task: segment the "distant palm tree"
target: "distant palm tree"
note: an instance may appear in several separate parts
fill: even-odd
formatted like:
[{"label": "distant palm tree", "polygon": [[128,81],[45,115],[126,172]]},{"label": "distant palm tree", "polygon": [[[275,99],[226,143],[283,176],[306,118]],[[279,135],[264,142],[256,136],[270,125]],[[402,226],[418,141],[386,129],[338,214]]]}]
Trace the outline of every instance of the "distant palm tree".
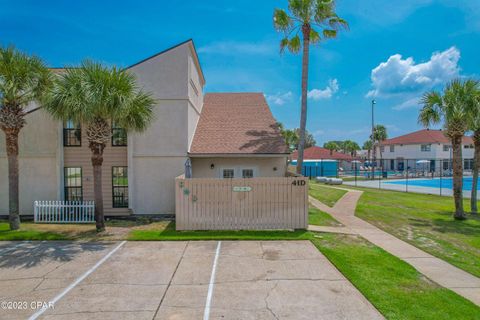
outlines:
[{"label": "distant palm tree", "polygon": [[480,84],[477,80],[477,88],[476,93],[474,99],[468,100],[471,102],[468,107],[469,107],[469,113],[468,120],[469,128],[473,133],[472,137],[474,144],[474,155],[472,173],[473,176],[471,194],[471,214],[478,214],[477,199],[477,190],[479,173],[480,165]]},{"label": "distant palm tree", "polygon": [[61,75],[45,104],[45,108],[57,119],[65,120],[71,120],[86,126],[86,132],[91,152],[91,160],[93,168],[94,195],[95,201],[95,216],[97,232],[105,230],[104,219],[102,183],[102,172],[103,154],[106,144],[111,140],[111,123],[115,122],[117,126],[129,131],[142,131],[146,129],[153,116],[153,108],[155,101],[149,94],[138,89],[134,76],[129,72],[112,67],[107,67],[100,64],[86,61],[78,68],[67,69],[65,74]]},{"label": "distant palm tree", "polygon": [[454,218],[460,220],[466,219],[463,206],[463,181],[462,140],[467,130],[469,129],[468,124],[469,107],[476,94],[478,87],[478,82],[471,80],[463,80],[456,79],[447,84],[442,94],[436,91],[426,92],[422,98],[421,102],[423,105],[418,118],[419,122],[426,127],[437,124],[442,123],[445,135],[451,140],[453,159],[453,191],[455,206]]},{"label": "distant palm tree", "polygon": [[373,132],[374,150],[374,154],[376,153],[375,149],[375,145],[378,143],[380,158],[380,162],[382,170],[383,170],[383,159],[382,146],[382,142],[388,138],[387,130],[385,126],[383,125],[376,125],[374,128]]},{"label": "distant palm tree", "polygon": [[[302,66],[302,82],[301,105],[301,112],[297,166],[296,170],[299,175],[302,171],[305,145],[305,134],[307,115],[308,72],[309,64],[309,53],[310,43],[314,44],[323,39],[336,38],[339,28],[348,28],[348,23],[335,13],[335,1],[331,0],[288,0],[289,13],[282,9],[275,9],[273,17],[275,28],[279,31],[283,32],[285,36],[280,43],[280,49],[282,53],[286,47],[291,52],[297,54],[303,47]],[[315,28],[320,29],[319,33]]]},{"label": "distant palm tree", "polygon": [[7,48],[0,48],[0,129],[5,133],[6,141],[6,149],[8,164],[9,206],[9,225],[11,230],[19,229],[20,225],[19,208],[19,175],[18,154],[19,150],[18,143],[19,134],[21,130],[26,124],[25,116],[29,113],[26,108],[31,102],[35,101],[39,102],[43,97],[46,91],[52,83],[52,76],[49,70],[39,58],[27,55],[11,47]]},{"label": "distant palm tree", "polygon": [[339,147],[338,144],[332,141],[325,143],[323,147],[326,149],[328,149],[330,151],[330,155],[332,156],[334,151],[338,151]]},{"label": "distant palm tree", "polygon": [[351,140],[345,140],[343,143],[344,154],[345,153],[349,154],[353,157],[356,156],[356,152],[361,149],[360,148],[359,145],[355,142]]},{"label": "distant palm tree", "polygon": [[365,141],[362,147],[363,150],[367,150],[368,154],[367,152],[368,156],[367,154],[367,159],[371,160],[371,153],[373,145],[372,140],[370,139],[366,141]]}]

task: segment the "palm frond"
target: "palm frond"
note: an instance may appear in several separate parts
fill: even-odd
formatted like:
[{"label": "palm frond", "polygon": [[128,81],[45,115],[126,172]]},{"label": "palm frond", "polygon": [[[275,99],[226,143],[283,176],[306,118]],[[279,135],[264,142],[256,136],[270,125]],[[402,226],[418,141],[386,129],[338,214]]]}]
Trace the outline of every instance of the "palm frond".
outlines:
[{"label": "palm frond", "polygon": [[68,68],[66,73],[60,76],[45,102],[45,107],[55,118],[63,120],[73,120],[87,125],[101,119],[112,121],[127,130],[141,131],[145,129],[153,116],[153,108],[155,101],[151,95],[138,89],[134,75],[127,71],[113,67],[109,67],[90,61],[84,61],[80,68]]},{"label": "palm frond", "polygon": [[319,42],[321,39],[321,38],[318,32],[312,28],[310,31],[310,42],[314,44]]},{"label": "palm frond", "polygon": [[418,119],[418,123],[426,127],[440,123],[442,118],[442,111],[443,101],[441,96],[437,91],[432,91],[424,94],[420,101],[423,106],[419,114]]},{"label": "palm frond", "polygon": [[287,38],[283,38],[280,43],[280,53],[284,53],[285,48],[288,48],[289,43],[289,39]]},{"label": "palm frond", "polygon": [[273,16],[273,20],[274,26],[277,31],[281,31],[285,32],[289,30],[293,25],[293,21],[292,20],[284,10],[280,9],[275,9],[274,12]]},{"label": "palm frond", "polygon": [[302,44],[299,35],[296,35],[289,40],[288,47],[289,51],[296,54],[297,53],[302,49]]},{"label": "palm frond", "polygon": [[323,37],[326,39],[336,38],[337,36],[337,31],[332,29],[324,29],[323,32]]}]

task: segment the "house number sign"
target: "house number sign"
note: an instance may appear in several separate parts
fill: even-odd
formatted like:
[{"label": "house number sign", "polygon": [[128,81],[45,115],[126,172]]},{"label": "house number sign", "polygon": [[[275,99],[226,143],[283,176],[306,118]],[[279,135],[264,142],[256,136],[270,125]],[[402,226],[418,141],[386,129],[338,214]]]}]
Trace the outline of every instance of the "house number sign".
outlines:
[{"label": "house number sign", "polygon": [[234,186],[233,189],[234,192],[249,192],[253,189],[250,187],[246,186],[242,187],[238,186]]}]

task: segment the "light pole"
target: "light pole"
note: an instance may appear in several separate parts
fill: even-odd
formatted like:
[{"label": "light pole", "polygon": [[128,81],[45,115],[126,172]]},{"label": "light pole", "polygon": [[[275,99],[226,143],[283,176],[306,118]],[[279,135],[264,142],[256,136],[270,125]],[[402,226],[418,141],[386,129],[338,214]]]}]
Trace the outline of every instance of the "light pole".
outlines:
[{"label": "light pole", "polygon": [[372,146],[373,152],[371,161],[372,171],[372,179],[375,179],[374,174],[375,176],[375,168],[374,163],[376,159],[376,151],[374,135],[374,107],[376,103],[376,101],[374,98],[371,102],[371,115],[372,125],[371,136]]}]

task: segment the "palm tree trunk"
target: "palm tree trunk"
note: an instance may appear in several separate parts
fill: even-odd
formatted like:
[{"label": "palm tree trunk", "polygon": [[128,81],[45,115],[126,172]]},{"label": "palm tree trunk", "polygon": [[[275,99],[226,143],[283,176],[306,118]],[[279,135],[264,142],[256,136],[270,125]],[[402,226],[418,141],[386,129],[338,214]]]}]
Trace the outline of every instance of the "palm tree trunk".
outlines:
[{"label": "palm tree trunk", "polygon": [[102,177],[103,151],[106,145],[98,143],[91,142],[89,146],[92,152],[91,160],[93,168],[94,197],[95,203],[95,214],[96,228],[97,232],[105,231],[104,214],[103,200]]},{"label": "palm tree trunk", "polygon": [[473,137],[475,149],[474,148],[473,170],[473,175],[471,195],[471,212],[472,214],[476,214],[478,213],[477,202],[477,189],[479,173],[480,163],[480,130],[476,130],[478,131],[475,131]]},{"label": "palm tree trunk", "polygon": [[374,164],[376,160],[376,147],[374,144],[373,148],[372,157],[371,166],[372,178],[374,181],[375,177],[375,166]]},{"label": "palm tree trunk", "polygon": [[19,176],[18,153],[18,130],[13,129],[5,130],[6,142],[6,147],[8,163],[9,194],[9,222],[11,230],[16,230],[20,228],[19,205]]},{"label": "palm tree trunk", "polygon": [[302,82],[301,105],[301,115],[299,133],[299,140],[298,151],[297,166],[296,170],[299,175],[302,171],[303,162],[304,158],[305,136],[306,125],[307,117],[307,105],[308,83],[309,52],[310,25],[306,24],[302,26],[303,38],[303,46],[302,69]]},{"label": "palm tree trunk", "polygon": [[461,143],[462,141],[462,136],[456,136],[452,138],[453,169],[453,193],[454,197],[455,209],[454,218],[458,220],[462,220],[466,219],[463,207],[463,164]]}]

